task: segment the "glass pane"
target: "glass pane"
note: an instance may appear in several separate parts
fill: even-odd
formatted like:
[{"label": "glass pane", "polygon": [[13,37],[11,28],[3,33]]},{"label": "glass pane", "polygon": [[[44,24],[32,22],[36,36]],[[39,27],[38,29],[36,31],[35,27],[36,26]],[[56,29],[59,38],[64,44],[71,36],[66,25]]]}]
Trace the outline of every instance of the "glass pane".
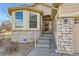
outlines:
[{"label": "glass pane", "polygon": [[30,24],[29,22],[30,26],[28,27],[33,28],[37,28],[37,14],[36,14],[32,12],[30,12]]},{"label": "glass pane", "polygon": [[16,25],[14,26],[18,28],[23,27],[23,12],[16,12],[15,15],[16,21]]},{"label": "glass pane", "polygon": [[37,28],[37,21],[30,21],[30,28]]},{"label": "glass pane", "polygon": [[31,12],[30,13],[30,20],[36,20],[37,22],[37,14],[35,14]]},{"label": "glass pane", "polygon": [[15,18],[20,20],[23,19],[23,12],[16,12],[15,14]]}]

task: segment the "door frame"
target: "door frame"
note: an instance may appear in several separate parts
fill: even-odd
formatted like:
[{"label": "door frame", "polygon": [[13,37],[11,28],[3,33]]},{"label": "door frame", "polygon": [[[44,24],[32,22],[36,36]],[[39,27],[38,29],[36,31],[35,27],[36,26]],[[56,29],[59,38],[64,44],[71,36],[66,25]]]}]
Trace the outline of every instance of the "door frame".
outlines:
[{"label": "door frame", "polygon": [[[51,15],[44,15],[42,19],[44,20],[42,21],[43,23],[42,29],[44,29],[42,30],[44,34],[45,30],[44,27],[45,29],[45,25],[44,22],[48,22],[48,23],[52,22],[52,20]],[[50,27],[50,24],[49,25]],[[50,31],[50,28],[49,29]]]}]

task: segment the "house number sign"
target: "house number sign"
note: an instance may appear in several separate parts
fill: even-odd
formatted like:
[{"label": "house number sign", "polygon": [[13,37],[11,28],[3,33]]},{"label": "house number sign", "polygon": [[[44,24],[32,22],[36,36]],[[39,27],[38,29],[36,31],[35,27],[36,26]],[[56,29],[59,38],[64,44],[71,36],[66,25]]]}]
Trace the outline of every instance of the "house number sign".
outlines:
[{"label": "house number sign", "polygon": [[69,22],[68,18],[64,18],[63,23],[63,27],[66,28],[68,27],[69,23]]}]

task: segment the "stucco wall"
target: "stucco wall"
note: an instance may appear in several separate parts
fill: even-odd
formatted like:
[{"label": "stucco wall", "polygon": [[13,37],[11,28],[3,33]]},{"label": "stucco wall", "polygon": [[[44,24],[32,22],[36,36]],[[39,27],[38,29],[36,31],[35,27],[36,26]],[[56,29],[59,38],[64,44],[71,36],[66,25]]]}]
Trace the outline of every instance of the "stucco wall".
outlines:
[{"label": "stucco wall", "polygon": [[74,16],[79,15],[79,4],[77,3],[64,3],[60,5],[59,8],[59,17],[70,16]]},{"label": "stucco wall", "polygon": [[39,10],[42,10],[44,13],[44,15],[51,15],[51,8],[47,6],[42,4],[40,4],[33,6],[33,7]]}]

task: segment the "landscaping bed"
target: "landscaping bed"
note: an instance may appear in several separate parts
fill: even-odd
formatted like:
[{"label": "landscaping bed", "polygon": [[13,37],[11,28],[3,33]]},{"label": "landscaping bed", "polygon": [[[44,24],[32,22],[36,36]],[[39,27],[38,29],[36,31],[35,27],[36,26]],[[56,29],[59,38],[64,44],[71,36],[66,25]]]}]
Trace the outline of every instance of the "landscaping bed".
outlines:
[{"label": "landscaping bed", "polygon": [[1,40],[0,49],[0,56],[24,56],[28,55],[28,53],[32,50],[34,46],[34,42],[30,42],[26,43],[22,44],[24,43],[15,43],[10,41],[12,40],[7,40],[3,39]]}]

